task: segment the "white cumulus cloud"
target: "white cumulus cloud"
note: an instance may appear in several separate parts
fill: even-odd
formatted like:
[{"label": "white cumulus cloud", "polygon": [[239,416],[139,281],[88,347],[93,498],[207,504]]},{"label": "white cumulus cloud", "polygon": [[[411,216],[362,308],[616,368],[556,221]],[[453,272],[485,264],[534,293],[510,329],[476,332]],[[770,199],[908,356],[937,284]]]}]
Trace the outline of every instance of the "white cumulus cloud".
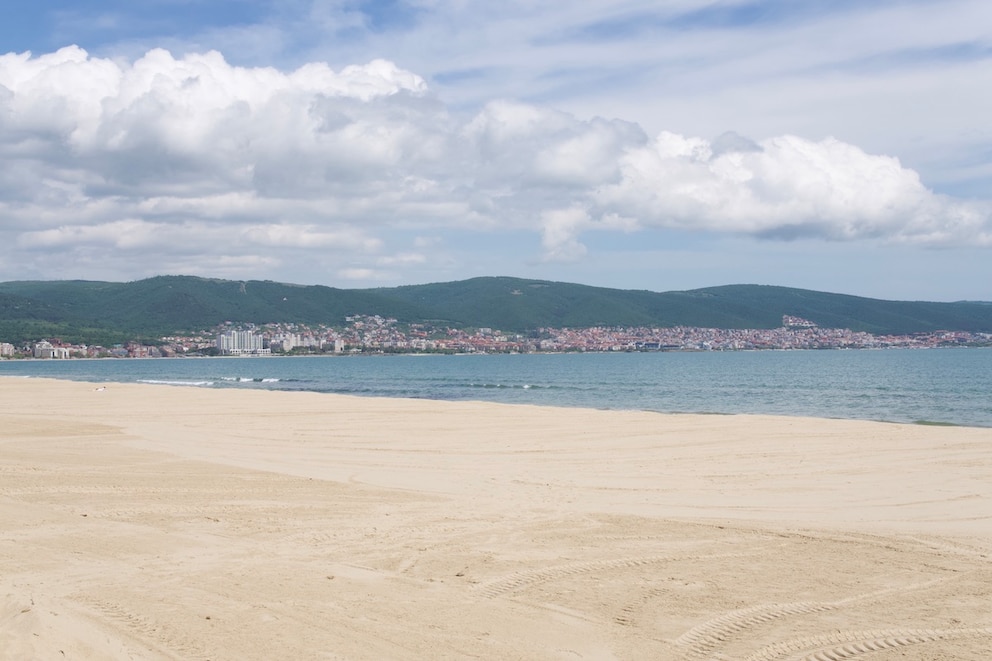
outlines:
[{"label": "white cumulus cloud", "polygon": [[868,154],[857,147],[832,139],[812,141],[788,135],[762,141],[756,148],[715,150],[709,141],[664,132],[648,145],[628,152],[621,161],[622,180],[597,191],[593,197],[602,208],[636,219],[642,227],[663,227],[788,238],[815,237],[832,240],[883,239],[940,244],[986,242],[989,236],[989,210],[987,205],[960,201],[934,194],[922,184],[917,173],[901,166],[897,158]]},{"label": "white cumulus cloud", "polygon": [[809,237],[833,241],[884,240],[932,245],[990,245],[989,205],[937,196],[895,157],[873,154],[835,139],[813,140],[787,135],[756,141],[729,132],[713,141],[664,131],[652,139],[635,123],[616,119],[584,119],[540,105],[496,99],[468,118],[448,110],[418,75],[381,59],[335,71],[319,61],[289,71],[231,66],[217,51],[176,57],[164,50],[151,50],[132,62],[94,57],[76,46],[48,54],[0,55],[0,255],[4,277],[67,275],[73,258],[113,265],[122,280],[178,268],[208,274],[214,263],[219,273],[270,277],[286,265],[347,278],[373,278],[432,263],[438,242],[422,239],[449,231],[478,232],[481,241],[495,231],[530,232],[545,261],[581,261],[590,250],[583,233],[667,229],[771,238]]}]

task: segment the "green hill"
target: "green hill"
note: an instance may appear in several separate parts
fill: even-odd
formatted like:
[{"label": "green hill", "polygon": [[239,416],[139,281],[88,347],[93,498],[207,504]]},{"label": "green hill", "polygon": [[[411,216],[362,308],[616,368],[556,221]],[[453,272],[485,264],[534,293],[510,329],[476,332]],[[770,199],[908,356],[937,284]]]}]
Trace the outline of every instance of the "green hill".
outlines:
[{"label": "green hill", "polygon": [[542,327],[586,327],[599,325],[646,326],[670,327],[681,326],[724,328],[775,328],[781,325],[783,314],[802,317],[824,327],[844,328],[881,334],[899,334],[945,330],[992,331],[992,305],[978,302],[946,303],[888,301],[790,288],[758,285],[732,285],[693,290],[661,293],[639,290],[617,290],[565,283],[490,277],[463,281],[372,290],[386,296],[433,309],[438,318],[453,325],[486,326],[518,331]]},{"label": "green hill", "polygon": [[992,305],[981,302],[936,303],[887,301],[774,286],[736,285],[663,293],[639,290],[620,290],[565,283],[502,277],[476,278],[464,281],[375,289],[351,290],[260,281],[232,281],[184,276],[163,276],[127,283],[80,281],[20,281],[0,283],[0,339],[14,343],[55,336],[70,341],[106,343],[206,330],[224,322],[263,324],[273,322],[339,325],[351,314],[378,314],[410,323],[416,322],[455,327],[489,327],[518,332],[544,327],[635,326],[690,326],[724,328],[776,328],[785,314],[805,318],[824,327],[847,328],[881,334],[902,334],[940,330],[992,332]]},{"label": "green hill", "polygon": [[[27,281],[0,283],[0,295],[42,307],[22,308],[32,314],[31,318],[57,321],[70,326],[102,329],[117,338],[154,338],[176,333],[206,330],[226,321],[262,323],[283,322],[341,324],[346,315],[358,312],[399,316],[406,320],[417,319],[419,312],[403,302],[384,299],[378,294],[316,286],[301,286],[262,281],[242,282],[182,276],[162,276],[128,283],[78,281]],[[11,325],[21,320],[20,310],[15,309],[9,314],[0,314],[0,336],[15,338],[7,341],[23,341],[38,337],[12,332]],[[61,332],[64,339],[76,337],[72,332]]]}]

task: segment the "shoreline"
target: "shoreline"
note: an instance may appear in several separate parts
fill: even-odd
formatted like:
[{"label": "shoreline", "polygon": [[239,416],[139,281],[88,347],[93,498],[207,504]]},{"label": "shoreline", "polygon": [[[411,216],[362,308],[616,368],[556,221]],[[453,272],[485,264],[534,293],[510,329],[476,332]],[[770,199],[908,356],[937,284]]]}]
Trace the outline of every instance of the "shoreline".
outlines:
[{"label": "shoreline", "polygon": [[[561,395],[522,397],[512,393],[534,387],[538,393],[555,386],[531,381],[521,385],[510,382],[500,385],[497,381],[490,394],[489,384],[469,387],[457,381],[465,375],[454,372],[449,376],[456,388],[454,393],[427,392],[426,397],[406,393],[415,392],[408,388],[399,388],[405,393],[398,393],[394,384],[380,391],[351,387],[340,388],[331,382],[320,383],[321,375],[297,377],[292,371],[264,369],[244,376],[244,369],[228,373],[242,376],[219,376],[215,373],[171,374],[148,368],[137,372],[113,368],[86,370],[56,370],[56,374],[45,374],[46,370],[32,370],[22,374],[3,370],[0,362],[0,378],[49,379],[90,383],[111,383],[216,389],[238,389],[290,393],[307,392],[332,396],[354,396],[379,398],[406,397],[420,401],[473,401],[566,408],[655,413],[661,415],[760,415],[831,420],[850,420],[926,426],[992,429],[992,420],[985,400],[959,400],[946,391],[926,402],[919,402],[920,408],[909,408],[897,401],[889,402],[893,408],[863,406],[861,400],[871,399],[867,391],[859,398],[848,398],[846,408],[836,402],[825,406],[802,403],[798,406],[790,406],[784,394],[780,393],[754,410],[749,410],[735,401],[718,400],[711,409],[702,402],[671,401],[666,408],[659,408],[655,399],[637,397],[637,393],[628,393],[633,399],[593,400],[588,396],[549,402]],[[122,358],[70,361],[32,360],[30,365],[51,365],[79,362],[102,366],[120,366]],[[146,365],[164,364],[157,358],[130,359]],[[220,360],[217,365],[245,365],[244,356],[237,361]],[[267,360],[249,361],[257,367],[272,363]],[[314,385],[298,388],[298,384],[315,378]],[[624,387],[621,382],[608,382],[605,387]],[[540,378],[524,371],[518,378]],[[430,388],[431,384],[415,382],[418,387]],[[417,354],[417,358],[432,358],[427,354]],[[115,380],[130,375],[131,381]],[[878,415],[887,411],[891,414],[888,418]],[[757,352],[738,351],[730,353],[744,354]],[[318,358],[322,356],[299,356],[298,358]],[[914,384],[904,384],[911,392]],[[197,362],[213,360],[203,357]]]},{"label": "shoreline", "polygon": [[427,658],[787,658],[771,654],[777,644],[798,657],[851,645],[898,647],[910,659],[980,659],[992,643],[992,429],[781,416],[670,414],[455,401],[398,399],[313,393],[33,379],[0,380],[0,658],[268,658],[412,659]]}]

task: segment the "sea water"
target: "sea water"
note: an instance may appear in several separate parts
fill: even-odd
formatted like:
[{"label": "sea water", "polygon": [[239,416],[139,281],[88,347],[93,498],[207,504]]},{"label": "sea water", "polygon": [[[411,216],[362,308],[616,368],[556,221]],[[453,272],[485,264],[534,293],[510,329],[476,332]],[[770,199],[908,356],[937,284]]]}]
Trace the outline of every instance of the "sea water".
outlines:
[{"label": "sea water", "polygon": [[992,427],[992,348],[957,348],[945,349],[620,353],[489,355],[428,355],[68,360],[0,360],[0,376],[41,377],[100,382],[153,383],[212,388],[245,388],[447,400],[476,400],[537,405],[719,414],[751,413]]}]

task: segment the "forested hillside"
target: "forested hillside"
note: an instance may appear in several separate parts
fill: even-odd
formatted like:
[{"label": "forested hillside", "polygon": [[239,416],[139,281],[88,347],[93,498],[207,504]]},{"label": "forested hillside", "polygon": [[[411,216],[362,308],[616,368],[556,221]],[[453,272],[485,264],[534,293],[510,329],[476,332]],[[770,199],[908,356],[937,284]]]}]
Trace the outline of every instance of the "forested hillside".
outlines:
[{"label": "forested hillside", "polygon": [[347,315],[368,314],[395,318],[404,323],[422,323],[459,328],[488,327],[517,332],[546,327],[632,326],[742,328],[776,328],[785,314],[805,318],[823,327],[846,328],[878,334],[901,334],[942,330],[992,332],[992,304],[977,302],[936,303],[888,301],[774,286],[736,285],[662,293],[643,290],[618,290],[574,284],[503,277],[477,278],[463,281],[388,288],[352,290],[257,281],[232,281],[183,276],[163,276],[127,283],[80,281],[20,281],[0,283],[0,339],[15,343],[54,335],[68,340],[96,342],[159,337],[170,334],[206,330],[224,322],[264,324],[274,322],[341,325]]}]

